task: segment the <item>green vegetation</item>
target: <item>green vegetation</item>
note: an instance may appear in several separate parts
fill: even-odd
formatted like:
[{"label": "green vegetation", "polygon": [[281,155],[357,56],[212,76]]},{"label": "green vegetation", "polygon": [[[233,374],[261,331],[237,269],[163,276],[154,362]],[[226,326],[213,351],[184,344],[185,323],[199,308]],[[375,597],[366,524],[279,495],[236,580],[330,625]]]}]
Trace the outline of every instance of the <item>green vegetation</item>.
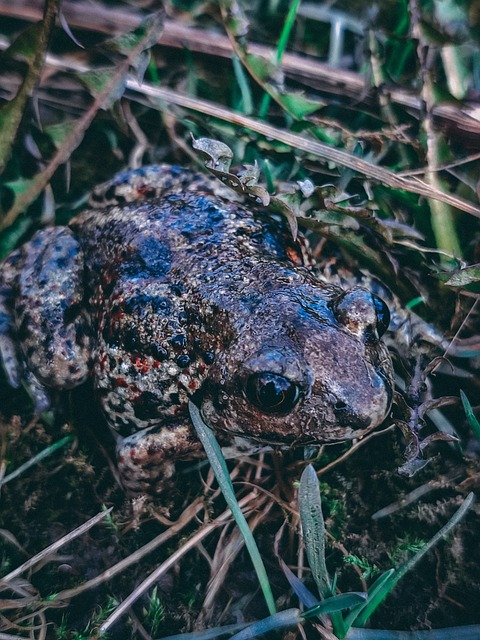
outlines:
[{"label": "green vegetation", "polygon": [[[367,271],[392,291],[392,304],[415,311],[413,346],[400,316],[396,335],[387,337],[394,354],[399,392],[391,422],[361,441],[313,450],[267,454],[225,463],[209,431],[191,409],[216,477],[207,464],[179,469],[178,484],[162,502],[127,498],[117,482],[111,438],[93,407],[90,388],[59,400],[54,412],[34,416],[27,395],[13,393],[0,373],[0,637],[46,639],[191,637],[197,640],[235,633],[237,640],[273,631],[289,633],[299,623],[309,637],[386,640],[458,640],[479,635],[480,562],[478,508],[471,495],[480,487],[478,396],[480,241],[479,167],[480,23],[475,0],[392,0],[326,3],[291,0],[167,0],[160,11],[157,3],[38,0],[28,3],[0,1],[0,260],[45,225],[64,224],[85,205],[92,188],[123,168],[158,162],[189,164],[214,172],[242,196],[286,217],[293,235],[306,233],[320,270],[343,276],[342,268]],[[397,634],[398,629],[415,629],[416,636]]]}]

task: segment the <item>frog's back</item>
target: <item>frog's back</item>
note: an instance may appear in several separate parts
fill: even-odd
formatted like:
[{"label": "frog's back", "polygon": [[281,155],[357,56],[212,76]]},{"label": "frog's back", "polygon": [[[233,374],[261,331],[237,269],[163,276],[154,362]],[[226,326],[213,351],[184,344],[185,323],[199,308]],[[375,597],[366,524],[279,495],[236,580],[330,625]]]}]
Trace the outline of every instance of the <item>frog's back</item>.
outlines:
[{"label": "frog's back", "polygon": [[236,202],[231,202],[216,195],[218,181],[180,168],[161,165],[121,175],[108,186],[104,195],[105,209],[92,208],[77,216],[70,225],[86,256],[86,266],[94,284],[99,275],[107,273],[111,280],[131,278],[168,278],[170,271],[183,273],[183,280],[210,278],[228,265],[233,269],[251,268],[257,260],[276,259],[298,266],[303,263],[303,256],[298,244],[294,243],[284,222],[252,211]]}]

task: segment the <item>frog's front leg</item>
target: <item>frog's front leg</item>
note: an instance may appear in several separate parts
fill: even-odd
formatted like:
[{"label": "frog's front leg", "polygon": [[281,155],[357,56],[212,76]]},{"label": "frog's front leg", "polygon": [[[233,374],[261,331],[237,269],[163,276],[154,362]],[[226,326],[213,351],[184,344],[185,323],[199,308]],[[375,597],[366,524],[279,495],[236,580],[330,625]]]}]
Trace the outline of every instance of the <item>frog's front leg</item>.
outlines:
[{"label": "frog's front leg", "polygon": [[196,436],[187,416],[184,420],[139,431],[125,438],[118,438],[117,445],[117,456],[118,466],[124,487],[130,494],[139,494],[144,493],[152,496],[161,493],[167,488],[168,482],[174,473],[176,461],[187,460],[203,456],[203,448]]},{"label": "frog's front leg", "polygon": [[46,407],[46,388],[63,389],[71,388],[83,382],[88,375],[91,346],[87,320],[84,311],[83,256],[76,239],[68,228],[49,228],[39,232],[27,243],[9,257],[0,267],[0,355],[10,383],[13,387],[17,387],[23,382],[35,400],[37,410]]}]

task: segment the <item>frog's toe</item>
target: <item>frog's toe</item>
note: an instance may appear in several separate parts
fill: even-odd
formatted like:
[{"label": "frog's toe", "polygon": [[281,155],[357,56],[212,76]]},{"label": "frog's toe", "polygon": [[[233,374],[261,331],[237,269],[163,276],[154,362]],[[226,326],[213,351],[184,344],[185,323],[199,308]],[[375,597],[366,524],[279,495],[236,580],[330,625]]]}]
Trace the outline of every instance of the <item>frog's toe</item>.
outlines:
[{"label": "frog's toe", "polygon": [[39,414],[49,409],[51,405],[51,401],[50,394],[47,388],[41,384],[33,374],[28,370],[23,377],[22,382],[23,385],[33,402],[35,414]]},{"label": "frog's toe", "polygon": [[193,433],[190,424],[173,424],[171,425],[157,426],[146,430],[137,432],[126,438],[120,439],[117,445],[117,455],[118,465],[125,490],[131,494],[139,494],[143,493],[154,496],[163,492],[168,487],[168,482],[175,470],[174,460],[188,459],[198,457],[202,450],[201,444]]},{"label": "frog's toe", "polygon": [[[18,359],[16,347],[14,342],[7,333],[2,331],[0,326],[0,362],[6,374],[8,384],[15,389],[20,387],[21,379],[21,366]],[[3,324],[1,317],[0,318],[0,324]]]}]

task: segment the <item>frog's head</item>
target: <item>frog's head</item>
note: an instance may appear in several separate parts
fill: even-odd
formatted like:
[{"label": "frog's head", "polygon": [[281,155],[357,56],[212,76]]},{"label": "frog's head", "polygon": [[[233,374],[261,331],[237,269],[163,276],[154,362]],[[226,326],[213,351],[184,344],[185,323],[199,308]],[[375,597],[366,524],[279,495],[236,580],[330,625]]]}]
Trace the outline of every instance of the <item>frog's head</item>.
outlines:
[{"label": "frog's head", "polygon": [[295,288],[288,288],[268,294],[252,315],[248,324],[211,369],[202,404],[202,413],[208,424],[219,430],[277,444],[338,441],[352,439],[376,427],[384,421],[391,407],[393,382],[391,360],[381,337],[388,325],[389,313],[384,302],[360,286],[347,291],[327,290],[308,283]]}]

